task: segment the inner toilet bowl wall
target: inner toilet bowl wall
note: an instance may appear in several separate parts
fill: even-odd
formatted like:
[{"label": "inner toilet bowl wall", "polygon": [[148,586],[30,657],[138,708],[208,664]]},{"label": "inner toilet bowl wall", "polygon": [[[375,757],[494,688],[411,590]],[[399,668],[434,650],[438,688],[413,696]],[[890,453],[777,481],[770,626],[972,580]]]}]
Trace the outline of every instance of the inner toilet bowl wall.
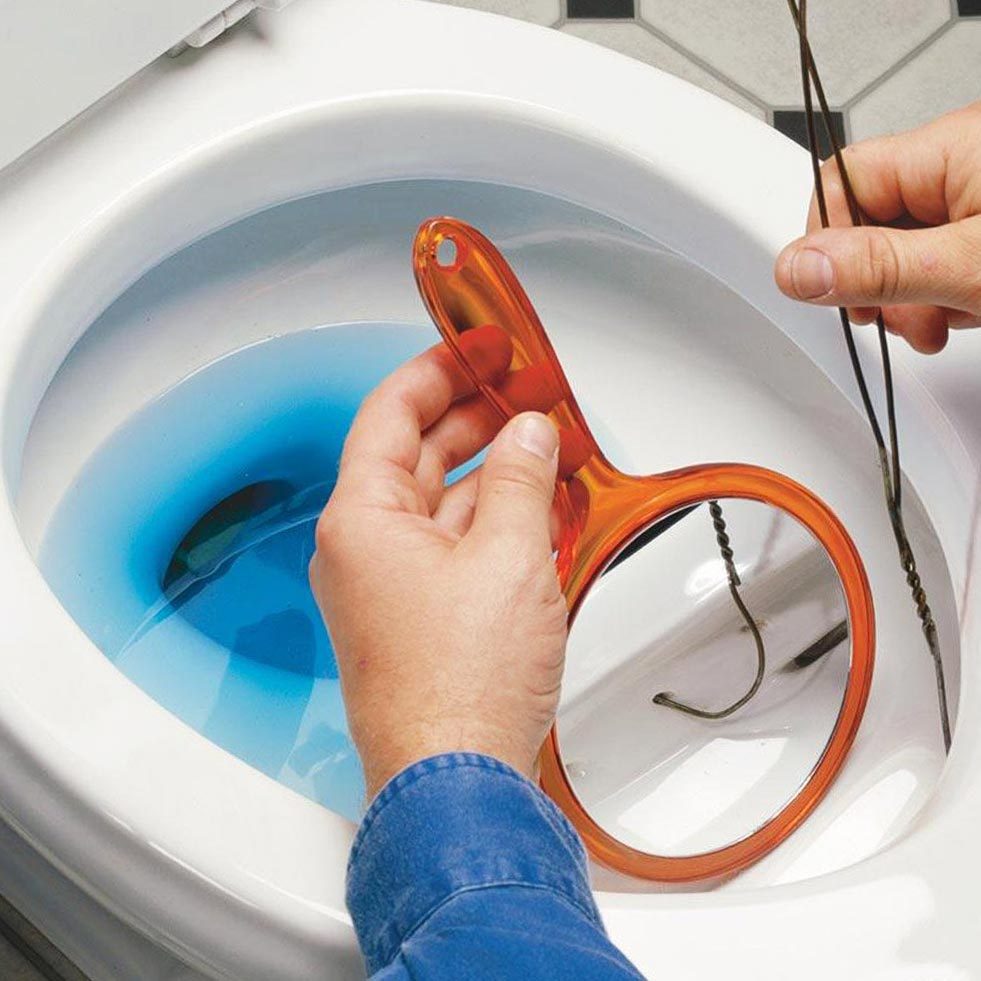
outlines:
[{"label": "inner toilet bowl wall", "polygon": [[[318,70],[234,88],[262,60],[254,49],[231,46],[197,65],[208,100],[178,124],[179,112],[104,178],[99,176],[40,232],[23,209],[42,209],[82,157],[110,159],[111,138],[133,124],[123,100],[37,174],[17,173],[14,218],[1,235],[6,331],[0,348],[5,476],[9,492],[16,492],[29,424],[45,390],[77,338],[142,273],[201,235],[267,206],[316,191],[395,178],[466,178],[542,190],[619,219],[706,267],[785,331],[851,396],[847,362],[827,312],[801,310],[776,295],[769,276],[772,256],[800,227],[809,183],[805,157],[729,107],[672,79],[570,40],[423,3],[385,4],[395,33],[382,58],[356,3],[337,2],[270,26],[273,43],[288,44]],[[139,928],[215,976],[306,978],[357,967],[341,889],[350,825],[262,777],[182,726],[119,675],[58,608],[29,558],[9,503],[0,516],[4,560],[3,739],[13,761],[0,776],[7,814],[52,860]],[[788,954],[808,951],[807,976],[848,975],[855,964],[890,969],[904,960],[900,947],[911,936],[916,958],[971,964],[970,930],[950,936],[964,916],[951,890],[965,870],[951,849],[968,835],[979,803],[967,780],[978,739],[961,726],[940,803],[903,841],[863,864],[831,876],[769,890],[680,896],[600,895],[610,933],[647,972],[694,978],[731,963],[736,950],[752,960],[753,977],[784,977]],[[976,597],[966,592],[970,511],[973,470],[941,409],[902,366],[899,381],[909,475],[933,518],[959,602],[963,645],[974,645]],[[497,32],[523,62],[547,57],[557,73],[500,73],[467,41]],[[585,82],[586,65],[650,99],[649,129]],[[187,81],[167,72],[152,96],[175,110],[193,103]],[[325,69],[306,37],[342,32],[337,61]],[[853,928],[883,894],[891,911],[858,935]],[[969,716],[979,678],[965,670],[961,719]],[[815,921],[840,940],[831,951],[816,943]],[[389,88],[386,96],[329,103],[340,95]],[[223,136],[176,161],[173,154],[215,132]],[[718,165],[717,146],[731,147],[724,170]],[[396,92],[429,87],[441,96]],[[696,116],[706,120],[706,133],[690,126]],[[401,42],[417,37],[411,59]],[[39,270],[25,286],[25,267]]]},{"label": "inner toilet bowl wall", "polygon": [[[160,391],[205,360],[270,332],[301,328],[313,320],[343,316],[347,310],[405,320],[420,315],[404,253],[418,218],[442,205],[495,224],[505,246],[526,257],[543,309],[558,326],[557,342],[576,368],[588,403],[598,402],[600,430],[618,432],[613,421],[638,417],[637,406],[624,393],[645,391],[650,402],[639,418],[655,418],[660,404],[685,405],[707,342],[715,375],[728,362],[734,373],[726,379],[726,398],[718,406],[705,396],[687,405],[693,431],[678,425],[659,435],[642,423],[626,444],[631,469],[655,469],[684,463],[695,433],[700,452],[751,458],[793,472],[833,499],[840,495],[821,472],[828,457],[837,457],[837,480],[847,454],[864,446],[864,428],[845,402],[769,324],[707,276],[643,237],[598,215],[584,216],[560,201],[494,185],[393,182],[324,194],[256,215],[186,249],[147,274],[89,329],[50,385],[36,415],[23,459],[19,500],[23,528],[32,541],[83,463],[113,429]],[[765,386],[786,390],[779,407],[769,413],[788,424],[786,436],[735,420],[745,405],[753,405],[759,381],[752,350],[785,350],[783,373]],[[803,428],[795,442],[793,396],[808,386],[810,411],[836,418],[836,442],[805,453]],[[625,346],[623,331],[655,343],[648,356]],[[577,242],[586,227],[591,231],[571,252],[548,252],[549,240]],[[715,337],[716,325],[730,317],[739,324],[739,336]],[[736,883],[740,888],[777,879],[760,869]],[[616,376],[623,406],[616,409],[617,397],[597,383]],[[594,325],[610,318],[602,351],[597,351]],[[88,392],[99,391],[91,411],[78,411]],[[202,322],[209,325],[208,346],[196,342]],[[654,457],[638,438],[644,432],[657,448]],[[866,498],[875,495],[874,473],[870,484],[857,492]],[[729,424],[713,424],[727,407],[731,400]],[[617,363],[619,349],[634,351],[627,364]],[[738,431],[753,435],[744,447],[734,440]],[[285,246],[276,242],[275,228],[287,229]],[[782,856],[789,868],[795,856],[792,849]],[[680,360],[687,365],[683,378],[674,367]],[[604,440],[616,458],[619,447]]]},{"label": "inner toilet bowl wall", "polygon": [[[441,209],[464,215],[488,229],[518,263],[566,361],[605,451],[629,472],[661,472],[701,459],[746,459],[796,476],[833,503],[847,523],[862,527],[879,478],[867,465],[865,427],[847,401],[773,325],[701,269],[617,222],[551,197],[498,185],[443,181],[393,181],[328,192],[265,210],[190,245],[144,275],[88,329],[53,379],[35,416],[24,455],[17,507],[26,540],[45,539],[41,565],[60,600],[119,669],[197,730],[275,778],[349,818],[356,818],[355,782],[333,663],[323,679],[261,666],[228,641],[219,644],[178,615],[155,627],[181,649],[163,659],[155,643],[120,650],[149,608],[159,618],[163,570],[182,533],[219,500],[255,481],[332,479],[341,434],[329,408],[350,419],[352,390],[366,391],[361,375],[436,340],[422,313],[406,255],[419,220]],[[944,762],[930,703],[921,696],[932,681],[916,635],[888,621],[880,627],[880,643],[893,652],[880,671],[866,737],[829,803],[775,856],[728,885],[735,889],[796,881],[850,864],[879,849],[902,829],[931,793]],[[943,634],[954,639],[949,668],[952,699],[957,692],[956,615],[939,546],[922,560]],[[884,603],[906,606],[885,528],[865,528],[865,557]],[[298,475],[281,455],[292,441],[318,440],[321,475]],[[606,693],[630,691],[629,668],[596,658]],[[300,341],[323,364],[298,366],[292,385],[282,358]],[[257,609],[238,612],[234,630],[254,636]],[[234,390],[226,378],[234,365],[248,362],[260,375],[240,374]],[[603,875],[599,879],[612,889],[652,887]],[[911,506],[911,527],[927,542],[932,534]],[[201,363],[245,346],[249,348],[202,371]],[[762,356],[781,365],[780,372],[759,376]],[[373,323],[338,324],[352,310]],[[770,747],[782,746],[778,767],[794,746],[780,737]],[[615,698],[597,702],[617,714]],[[252,343],[272,333],[283,336],[272,342]],[[270,457],[272,432],[282,444]],[[571,677],[566,700],[577,697]]]}]

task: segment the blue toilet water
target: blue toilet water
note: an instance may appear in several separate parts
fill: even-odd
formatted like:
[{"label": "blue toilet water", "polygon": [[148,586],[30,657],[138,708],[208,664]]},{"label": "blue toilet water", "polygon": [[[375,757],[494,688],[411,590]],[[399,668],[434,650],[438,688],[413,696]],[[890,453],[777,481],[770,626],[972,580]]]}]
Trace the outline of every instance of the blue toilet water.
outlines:
[{"label": "blue toilet water", "polygon": [[362,805],[363,783],[359,761],[349,738],[332,649],[307,583],[315,522],[332,489],[342,443],[360,401],[391,369],[437,340],[433,329],[391,324],[354,324],[320,328],[270,339],[232,353],[186,378],[121,426],[93,456],[63,499],[47,530],[40,552],[40,567],[66,609],[107,656],[154,699],[216,743],[287,786],[354,820]]}]

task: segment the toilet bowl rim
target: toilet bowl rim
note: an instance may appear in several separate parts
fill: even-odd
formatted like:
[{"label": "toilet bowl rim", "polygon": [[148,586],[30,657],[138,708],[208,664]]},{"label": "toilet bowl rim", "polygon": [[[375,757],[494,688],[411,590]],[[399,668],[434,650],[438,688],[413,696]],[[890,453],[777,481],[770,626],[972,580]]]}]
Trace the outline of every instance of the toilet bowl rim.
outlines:
[{"label": "toilet bowl rim", "polygon": [[[596,124],[596,120],[590,120],[589,125],[585,127],[585,132],[594,137],[601,136],[603,132],[602,128]],[[351,100],[351,106],[353,106],[355,112],[361,112],[365,104],[364,100],[359,98]],[[515,107],[510,107],[521,116],[527,119],[530,109],[526,106]],[[9,353],[9,333],[3,336],[5,337],[0,341],[0,347]],[[23,309],[36,309],[36,301],[37,295],[35,292],[34,299],[34,306],[32,307],[30,297],[25,300],[26,305]],[[554,113],[546,113],[544,115],[548,122],[554,125],[557,121]],[[468,110],[473,108],[473,102],[471,97],[467,97],[462,100]],[[50,269],[53,268],[49,266],[47,272],[41,275],[42,280],[50,283]],[[406,97],[406,98],[417,99],[421,99],[424,103],[426,98],[416,95]],[[9,516],[5,508],[3,519],[6,524]],[[46,609],[54,609],[51,605],[54,601],[49,596],[49,603]],[[63,629],[59,631],[58,637],[68,636]],[[65,254],[63,251],[58,258],[64,259]],[[772,249],[774,244],[770,241],[767,245]],[[391,96],[386,96],[385,99],[394,98]],[[225,137],[223,137],[221,142],[224,143]],[[197,153],[193,154],[197,160]],[[90,227],[89,232],[93,231]],[[174,176],[171,172],[170,176]],[[503,106],[498,107],[503,109]],[[7,531],[10,531],[8,526]],[[10,377],[8,373],[7,377]],[[7,391],[5,386],[5,392]]]}]

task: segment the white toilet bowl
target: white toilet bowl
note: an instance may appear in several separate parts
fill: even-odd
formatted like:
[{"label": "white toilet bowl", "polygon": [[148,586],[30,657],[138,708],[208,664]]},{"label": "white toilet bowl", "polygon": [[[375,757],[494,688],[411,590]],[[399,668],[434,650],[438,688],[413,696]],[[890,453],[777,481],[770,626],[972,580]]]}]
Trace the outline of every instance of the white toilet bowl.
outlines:
[{"label": "white toilet bowl", "polygon": [[650,977],[957,979],[981,977],[971,880],[981,861],[974,837],[981,816],[978,640],[981,417],[976,373],[981,337],[957,335],[945,356],[927,361],[895,346],[896,380],[912,521],[944,642],[958,717],[953,751],[944,765],[927,663],[878,497],[874,457],[833,313],[793,305],[772,286],[773,256],[802,226],[811,176],[804,152],[754,119],[679,80],[567,37],[486,15],[410,0],[306,0],[205,52],[153,66],[0,175],[0,382],[5,495],[0,506],[2,646],[0,806],[10,828],[4,859],[14,898],[93,978],[356,978],[361,964],[343,902],[344,867],[354,825],[282,772],[262,773],[159,705],[95,646],[55,597],[35,561],[46,530],[86,464],[119,426],[188,374],[253,342],[326,324],[393,324],[421,332],[427,321],[412,283],[408,246],[420,218],[446,211],[483,226],[516,264],[611,455],[641,470],[730,457],[775,467],[813,487],[844,519],[866,561],[877,605],[879,664],[864,724],[850,759],[825,803],[787,844],[723,889],[663,892],[596,870],[597,898],[612,937]]}]

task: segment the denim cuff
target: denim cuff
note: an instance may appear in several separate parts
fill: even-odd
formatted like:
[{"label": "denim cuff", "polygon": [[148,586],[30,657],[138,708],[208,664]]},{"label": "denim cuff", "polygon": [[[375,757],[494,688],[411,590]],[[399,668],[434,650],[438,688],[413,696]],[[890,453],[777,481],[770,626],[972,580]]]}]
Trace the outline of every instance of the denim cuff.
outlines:
[{"label": "denim cuff", "polygon": [[501,886],[523,885],[557,892],[602,930],[602,924],[589,887],[586,854],[580,838],[561,812],[533,783],[499,760],[479,754],[449,753],[418,761],[391,779],[372,803],[361,824],[352,849],[347,872],[347,901],[370,976],[394,960],[402,944],[441,906],[458,893]]}]

